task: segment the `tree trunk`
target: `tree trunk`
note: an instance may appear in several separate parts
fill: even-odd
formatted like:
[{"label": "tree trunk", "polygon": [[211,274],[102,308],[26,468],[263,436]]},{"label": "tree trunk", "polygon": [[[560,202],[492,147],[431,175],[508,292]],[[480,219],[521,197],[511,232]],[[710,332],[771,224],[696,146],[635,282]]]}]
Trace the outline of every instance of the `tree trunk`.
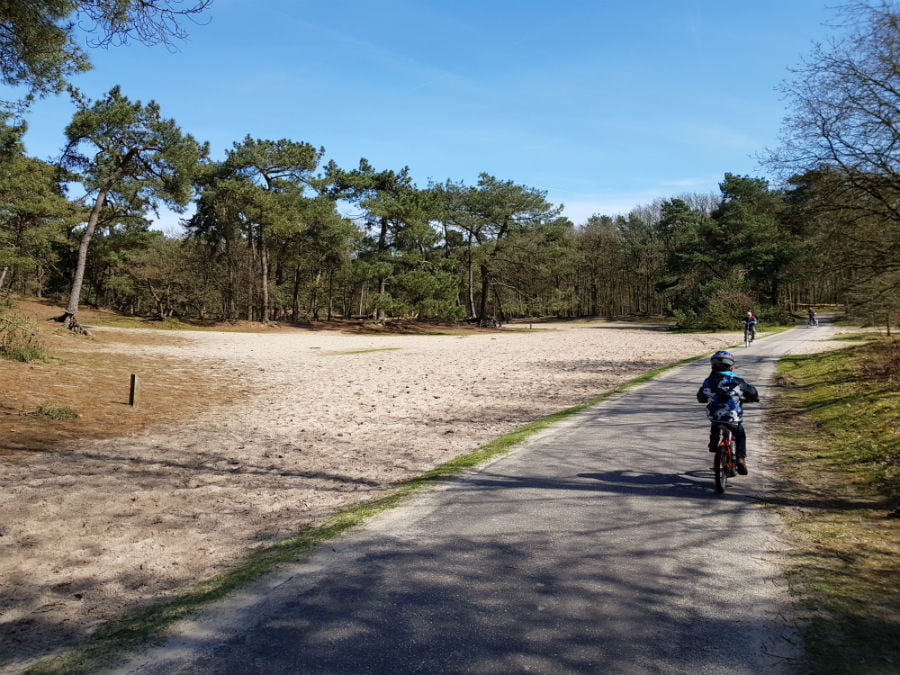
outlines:
[{"label": "tree trunk", "polygon": [[292,300],[291,321],[295,323],[299,320],[299,298],[300,276],[300,266],[296,265],[294,271],[292,291]]},{"label": "tree trunk", "polygon": [[[488,325],[487,314],[487,304],[491,286],[490,279],[490,268],[487,262],[480,263],[481,277],[481,294],[478,321],[483,325]],[[496,235],[493,249],[487,259],[492,263],[498,258],[501,251],[504,247],[504,240],[508,232],[510,223],[508,217],[501,225]]]},{"label": "tree trunk", "polygon": [[237,319],[237,308],[236,304],[237,288],[238,283],[236,266],[232,250],[230,239],[226,238],[224,243],[227,274],[227,288],[224,292],[224,311],[227,321],[234,323]]},{"label": "tree trunk", "polygon": [[360,290],[360,295],[359,310],[358,314],[360,317],[364,316],[365,305],[367,293],[368,286],[368,282],[364,282]]},{"label": "tree trunk", "polygon": [[334,272],[334,268],[329,269],[328,297],[327,320],[331,322],[333,315],[333,288]]},{"label": "tree trunk", "polygon": [[252,230],[248,237],[251,246],[250,265],[248,280],[247,320],[252,322],[254,317],[255,289],[255,266],[257,258],[257,238],[253,236]]},{"label": "tree trunk", "polygon": [[[383,296],[386,292],[386,278],[379,278],[379,296]],[[377,310],[376,319],[379,321],[384,321],[386,317],[383,307],[379,307]]]},{"label": "tree trunk", "polygon": [[773,306],[777,307],[780,300],[781,290],[780,284],[778,279],[773,276],[771,283],[771,294],[770,301]]},{"label": "tree trunk", "polygon": [[[84,278],[88,249],[96,228],[102,208],[105,203],[109,187],[104,187],[99,192],[89,217],[88,223],[80,244],[78,257],[71,290],[65,314],[61,317],[61,321],[72,331],[81,334],[88,334],[87,330],[79,324],[77,317]],[[107,184],[115,184],[111,182]]]},{"label": "tree trunk", "polygon": [[153,298],[156,304],[156,312],[160,321],[166,321],[166,310],[165,303],[162,296],[157,292],[152,282],[147,281],[146,285],[147,289]]},{"label": "tree trunk", "polygon": [[[379,260],[380,262],[387,248],[387,242],[388,220],[382,216],[380,223],[380,229],[378,245]],[[386,288],[387,278],[379,278],[379,295],[382,296],[386,293]],[[379,307],[376,316],[376,320],[382,321],[386,318],[383,307]]]},{"label": "tree trunk", "polygon": [[507,318],[503,309],[499,293],[496,286],[492,288],[495,303],[493,319],[493,325],[499,325],[507,322]]},{"label": "tree trunk", "polygon": [[479,323],[486,325],[487,323],[487,303],[490,290],[489,273],[487,265],[481,264],[480,268],[481,272],[481,289],[479,302],[478,319]]},{"label": "tree trunk", "polygon": [[268,254],[264,228],[261,224],[259,227],[259,244],[260,252],[262,307],[261,318],[262,323],[267,324],[270,322],[269,292],[268,285]]},{"label": "tree trunk", "polygon": [[314,321],[319,321],[319,302],[321,278],[321,271],[316,272],[316,278],[313,285],[313,290],[311,302],[312,307],[311,308],[312,317]]},{"label": "tree trunk", "polygon": [[468,286],[469,316],[472,318],[476,317],[476,313],[474,291],[474,274],[472,252],[472,234],[470,231],[468,235],[467,260]]}]

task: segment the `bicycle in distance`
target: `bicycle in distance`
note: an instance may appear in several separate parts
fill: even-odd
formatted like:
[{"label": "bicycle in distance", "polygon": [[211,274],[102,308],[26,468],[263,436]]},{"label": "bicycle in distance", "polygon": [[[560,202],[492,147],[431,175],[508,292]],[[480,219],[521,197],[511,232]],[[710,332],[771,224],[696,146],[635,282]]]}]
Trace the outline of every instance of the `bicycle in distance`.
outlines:
[{"label": "bicycle in distance", "polygon": [[758,321],[757,317],[753,315],[752,311],[748,311],[746,316],[741,321],[744,326],[744,340],[745,348],[749,348],[753,341],[754,340]]}]

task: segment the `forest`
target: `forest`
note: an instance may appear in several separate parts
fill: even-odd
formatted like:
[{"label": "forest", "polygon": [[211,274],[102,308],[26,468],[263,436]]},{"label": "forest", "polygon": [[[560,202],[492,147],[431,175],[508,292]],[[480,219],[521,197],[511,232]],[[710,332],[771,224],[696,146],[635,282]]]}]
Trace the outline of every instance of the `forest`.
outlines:
[{"label": "forest", "polygon": [[[224,157],[211,157],[208,145],[183,130],[153,102],[134,101],[117,85],[99,100],[86,100],[68,81],[73,73],[90,66],[86,54],[72,45],[68,16],[87,12],[94,20],[100,44],[125,34],[150,42],[177,39],[181,33],[167,2],[63,1],[38,8],[5,2],[0,10],[0,63],[5,87],[27,90],[25,98],[3,102],[0,129],[0,292],[55,299],[68,306],[61,319],[77,330],[80,303],[162,321],[203,322],[309,322],[338,319],[467,321],[487,326],[525,317],[667,316],[681,329],[734,328],[749,309],[765,323],[781,323],[808,306],[838,305],[874,324],[889,325],[900,316],[900,15],[892,2],[846,7],[847,34],[813,50],[782,89],[789,106],[782,145],[762,158],[771,178],[723,173],[719,194],[677,194],[622,214],[598,214],[574,224],[538,189],[484,173],[473,186],[454,180],[418,185],[407,167],[374,167],[363,157],[355,167],[340,167],[308,139],[236,139]],[[26,154],[22,139],[28,124],[28,100],[66,90],[76,103],[59,163],[51,164]],[[163,206],[184,214],[182,234],[175,236],[152,229],[154,210]],[[179,13],[204,12],[210,0],[203,0]],[[68,198],[74,185],[85,197]]]}]

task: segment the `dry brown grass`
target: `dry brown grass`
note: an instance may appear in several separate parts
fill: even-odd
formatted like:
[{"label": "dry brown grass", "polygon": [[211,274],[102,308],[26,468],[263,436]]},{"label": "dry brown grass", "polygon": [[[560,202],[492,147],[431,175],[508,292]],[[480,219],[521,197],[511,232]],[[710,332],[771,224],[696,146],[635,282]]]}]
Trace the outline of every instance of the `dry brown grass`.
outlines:
[{"label": "dry brown grass", "polygon": [[[0,452],[43,449],[52,444],[75,438],[103,438],[133,433],[152,424],[168,423],[188,418],[204,407],[231,402],[241,393],[236,387],[223,386],[220,378],[215,387],[206,372],[190,362],[117,354],[114,359],[108,356],[114,344],[156,343],[181,340],[177,332],[159,330],[151,335],[138,331],[119,331],[83,337],[71,333],[53,319],[61,314],[63,308],[53,303],[37,301],[18,301],[15,311],[35,318],[51,358],[46,362],[34,361],[29,363],[0,359]],[[67,421],[55,421],[38,412],[40,407],[50,404],[72,408],[80,417]],[[141,396],[136,407],[129,406],[130,378],[137,373]],[[81,321],[87,325],[104,318],[104,313],[86,309],[79,313]],[[207,391],[201,406],[196,394],[198,387]]]}]

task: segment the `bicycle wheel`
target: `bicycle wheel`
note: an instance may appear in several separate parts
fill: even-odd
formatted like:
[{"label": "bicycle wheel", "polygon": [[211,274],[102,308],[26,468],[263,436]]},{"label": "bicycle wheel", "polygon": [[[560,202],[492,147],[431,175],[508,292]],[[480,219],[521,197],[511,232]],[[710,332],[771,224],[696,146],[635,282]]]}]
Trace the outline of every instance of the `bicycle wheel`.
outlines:
[{"label": "bicycle wheel", "polygon": [[726,459],[726,475],[733,478],[736,474],[736,440],[733,434],[729,434]]},{"label": "bicycle wheel", "polygon": [[714,466],[715,488],[716,492],[720,494],[724,493],[727,486],[727,458],[724,445],[720,444],[716,451],[714,459]]},{"label": "bicycle wheel", "polygon": [[720,494],[724,492],[728,485],[728,478],[735,476],[735,470],[736,440],[731,430],[726,427],[722,427],[720,432],[721,436],[714,458],[714,474],[715,478],[716,492]]},{"label": "bicycle wheel", "polygon": [[745,331],[744,339],[745,341],[745,348],[749,348],[752,341],[749,331]]}]

